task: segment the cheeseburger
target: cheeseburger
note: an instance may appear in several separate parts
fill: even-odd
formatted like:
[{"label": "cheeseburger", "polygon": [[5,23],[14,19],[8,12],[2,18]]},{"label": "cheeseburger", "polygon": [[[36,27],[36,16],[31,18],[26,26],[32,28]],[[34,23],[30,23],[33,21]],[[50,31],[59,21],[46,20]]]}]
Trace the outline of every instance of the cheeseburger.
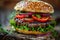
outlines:
[{"label": "cheeseburger", "polygon": [[51,33],[52,30],[54,30],[55,23],[53,18],[52,15],[54,12],[54,10],[51,4],[41,1],[22,1],[18,3],[17,3],[15,7],[13,8],[16,10],[16,14],[13,19],[10,20],[10,24],[14,27],[17,32],[25,34],[35,34],[33,35],[42,34],[40,35],[44,34]]}]

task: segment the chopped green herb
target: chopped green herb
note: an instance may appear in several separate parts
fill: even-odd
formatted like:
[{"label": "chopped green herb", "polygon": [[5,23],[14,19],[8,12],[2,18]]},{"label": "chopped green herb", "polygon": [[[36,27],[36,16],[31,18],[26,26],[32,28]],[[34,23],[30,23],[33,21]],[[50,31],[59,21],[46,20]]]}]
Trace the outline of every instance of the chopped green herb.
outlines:
[{"label": "chopped green herb", "polygon": [[57,37],[58,36],[58,32],[56,30],[52,30],[52,35],[53,37]]}]

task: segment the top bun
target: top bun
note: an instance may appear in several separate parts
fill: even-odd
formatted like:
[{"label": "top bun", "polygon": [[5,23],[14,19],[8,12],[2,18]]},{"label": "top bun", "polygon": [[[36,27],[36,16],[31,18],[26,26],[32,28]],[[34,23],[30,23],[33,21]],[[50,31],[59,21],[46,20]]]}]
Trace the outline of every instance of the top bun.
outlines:
[{"label": "top bun", "polygon": [[41,1],[22,1],[18,3],[17,3],[15,7],[14,8],[15,10],[24,11],[35,12],[48,13],[54,13],[54,9],[53,9],[52,5],[51,5],[48,3]]}]

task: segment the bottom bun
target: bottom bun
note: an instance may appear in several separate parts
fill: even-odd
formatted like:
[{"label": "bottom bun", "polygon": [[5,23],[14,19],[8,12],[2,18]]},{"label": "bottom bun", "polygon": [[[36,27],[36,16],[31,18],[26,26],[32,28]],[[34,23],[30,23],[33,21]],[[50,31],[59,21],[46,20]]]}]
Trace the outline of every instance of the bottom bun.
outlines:
[{"label": "bottom bun", "polygon": [[16,31],[20,33],[29,34],[35,34],[33,35],[42,34],[46,34],[50,32],[43,32],[45,33],[37,31],[33,31],[21,30],[18,28],[16,28]]}]

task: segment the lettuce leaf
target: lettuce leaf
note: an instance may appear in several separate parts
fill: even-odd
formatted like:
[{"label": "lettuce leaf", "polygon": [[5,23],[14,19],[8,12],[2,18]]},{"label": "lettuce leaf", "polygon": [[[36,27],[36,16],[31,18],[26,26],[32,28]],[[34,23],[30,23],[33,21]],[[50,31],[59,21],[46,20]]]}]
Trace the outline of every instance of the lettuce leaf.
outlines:
[{"label": "lettuce leaf", "polygon": [[36,17],[41,18],[41,16],[37,14],[36,13]]}]

